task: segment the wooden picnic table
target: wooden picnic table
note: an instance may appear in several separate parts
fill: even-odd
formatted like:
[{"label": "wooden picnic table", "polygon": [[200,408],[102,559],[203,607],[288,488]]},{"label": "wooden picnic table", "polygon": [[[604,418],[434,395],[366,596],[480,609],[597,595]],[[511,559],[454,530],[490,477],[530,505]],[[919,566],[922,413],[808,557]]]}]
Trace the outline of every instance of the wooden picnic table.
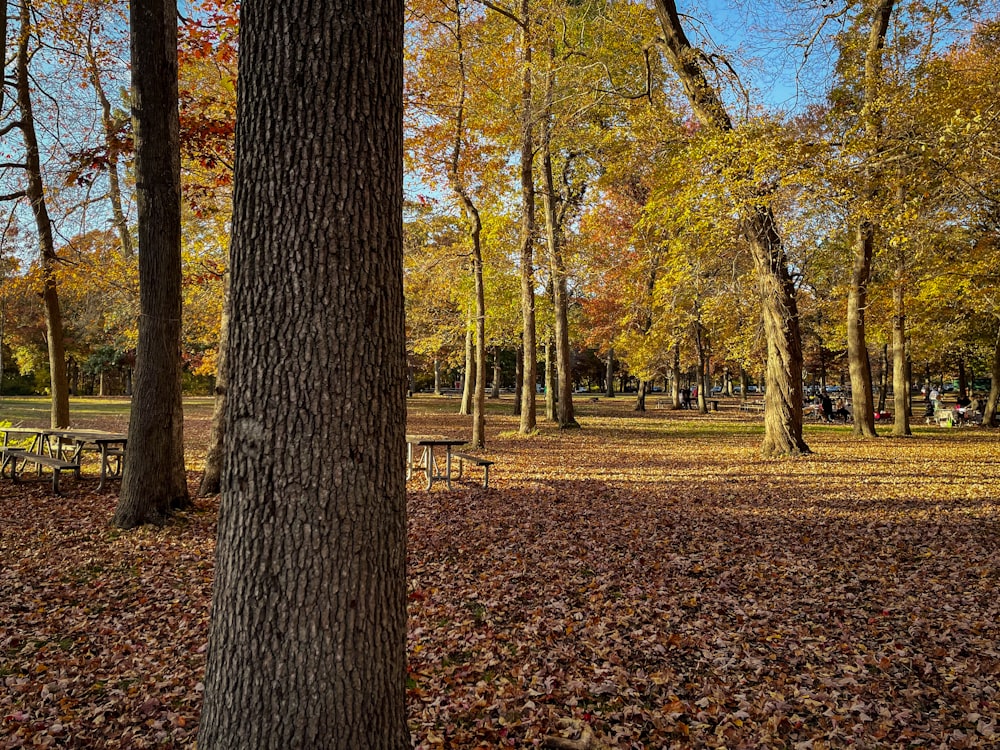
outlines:
[{"label": "wooden picnic table", "polygon": [[[430,489],[435,480],[445,480],[447,486],[450,490],[452,447],[466,443],[464,439],[452,438],[439,435],[415,435],[407,434],[406,438],[407,444],[407,479],[411,479],[413,467],[416,467],[426,472],[426,489]],[[441,447],[445,449],[445,465],[443,474],[438,468],[434,456],[434,447]],[[414,463],[414,448],[421,448],[423,452],[418,462]]]},{"label": "wooden picnic table", "polygon": [[[0,427],[3,437],[3,470],[10,464],[12,479],[16,480],[18,475],[17,462],[37,464],[40,475],[43,464],[53,470],[53,490],[58,493],[58,473],[63,470],[73,470],[78,475],[83,451],[90,446],[100,454],[101,473],[98,489],[102,489],[108,477],[120,476],[124,454],[127,443],[127,435],[96,430],[78,429],[55,429],[31,427]],[[9,447],[11,438],[31,441],[27,448],[21,449]]]}]

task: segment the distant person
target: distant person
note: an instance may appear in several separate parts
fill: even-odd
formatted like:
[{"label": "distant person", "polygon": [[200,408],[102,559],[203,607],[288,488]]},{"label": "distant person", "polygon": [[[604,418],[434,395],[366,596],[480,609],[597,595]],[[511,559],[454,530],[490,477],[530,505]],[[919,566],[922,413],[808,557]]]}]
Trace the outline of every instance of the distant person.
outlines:
[{"label": "distant person", "polygon": [[833,410],[833,415],[843,420],[846,425],[850,417],[850,413],[846,407],[846,403],[843,397],[839,397],[836,402],[834,412]]},{"label": "distant person", "polygon": [[930,400],[933,405],[935,410],[941,409],[940,394],[939,390],[935,387],[932,387],[929,396],[930,396]]},{"label": "distant person", "polygon": [[832,401],[827,393],[823,393],[821,399],[821,403],[824,421],[828,422],[832,422],[833,418],[833,405]]}]

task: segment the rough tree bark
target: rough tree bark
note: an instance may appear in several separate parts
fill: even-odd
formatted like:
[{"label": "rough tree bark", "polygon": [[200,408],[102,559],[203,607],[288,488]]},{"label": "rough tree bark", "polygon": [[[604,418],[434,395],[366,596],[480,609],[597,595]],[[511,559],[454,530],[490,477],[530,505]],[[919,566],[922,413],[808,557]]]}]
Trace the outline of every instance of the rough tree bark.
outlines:
[{"label": "rough tree bark", "polygon": [[[765,413],[765,433],[761,451],[764,456],[796,455],[810,452],[802,436],[802,409],[803,405],[801,332],[795,290],[784,249],[770,204],[762,202],[739,208],[741,230],[749,243],[756,271],[768,350],[766,378]],[[731,132],[733,126],[719,93],[709,82],[700,66],[701,53],[691,46],[682,28],[674,0],[655,0],[655,6],[665,38],[665,53],[680,81],[695,115],[703,126],[717,132]]]},{"label": "rough tree bark", "polygon": [[181,211],[177,58],[177,0],[134,0],[130,4],[133,118],[136,149],[135,161],[139,226],[139,266],[140,300],[136,368],[128,434],[129,449],[126,453],[119,502],[111,523],[122,528],[161,522],[172,510],[190,506],[185,474],[181,388]]},{"label": "rough tree bark", "polygon": [[550,337],[544,344],[544,368],[545,400],[545,420],[556,422],[558,418],[557,411],[557,402],[558,380],[554,355],[554,343]]},{"label": "rough tree bark", "polygon": [[232,256],[232,303],[229,404],[213,608],[199,748],[309,748],[313,750],[402,750],[410,747],[405,712],[405,342],[402,289],[402,1],[280,3],[244,0],[241,9]]},{"label": "rough tree bark", "polygon": [[501,371],[500,348],[494,346],[493,353],[493,381],[491,385],[490,399],[499,399],[501,392]]},{"label": "rough tree bark", "polygon": [[41,162],[33,112],[29,69],[32,9],[30,0],[21,0],[19,8],[20,26],[16,64],[16,81],[17,103],[20,115],[18,126],[22,132],[25,146],[25,163],[27,176],[26,195],[29,200],[38,233],[42,287],[41,293],[46,317],[46,332],[50,370],[50,392],[51,396],[50,423],[53,428],[68,427],[70,423],[69,410],[69,389],[67,376],[63,326],[55,272],[58,259],[55,251],[52,226],[47,207],[41,169]]}]

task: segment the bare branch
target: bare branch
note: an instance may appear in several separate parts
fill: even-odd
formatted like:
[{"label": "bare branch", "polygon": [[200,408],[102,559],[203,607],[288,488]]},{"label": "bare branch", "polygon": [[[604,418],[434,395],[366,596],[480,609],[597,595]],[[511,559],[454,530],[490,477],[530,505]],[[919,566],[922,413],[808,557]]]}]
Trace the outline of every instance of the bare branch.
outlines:
[{"label": "bare branch", "polygon": [[4,195],[0,195],[0,202],[6,202],[20,199],[27,196],[26,191],[19,191]]}]

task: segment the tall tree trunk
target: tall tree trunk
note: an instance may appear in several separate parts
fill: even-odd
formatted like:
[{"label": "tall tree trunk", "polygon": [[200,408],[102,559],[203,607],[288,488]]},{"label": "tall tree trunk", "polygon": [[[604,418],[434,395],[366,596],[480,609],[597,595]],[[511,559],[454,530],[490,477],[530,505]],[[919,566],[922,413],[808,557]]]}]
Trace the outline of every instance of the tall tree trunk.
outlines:
[{"label": "tall tree trunk", "polygon": [[983,425],[991,427],[998,427],[998,421],[997,409],[1000,398],[1000,326],[998,326],[998,330],[996,338],[991,366],[991,386],[984,412]]},{"label": "tall tree trunk", "polygon": [[198,748],[401,750],[410,748],[405,707],[406,668],[405,354],[402,284],[402,1],[385,0],[363,3],[275,3],[268,0],[242,0],[232,255],[232,316],[226,452],[204,702]]},{"label": "tall tree trunk", "polygon": [[441,381],[441,364],[439,359],[435,358],[433,363],[434,379],[434,396],[441,396],[441,389],[440,385]]},{"label": "tall tree trunk", "polygon": [[[765,432],[761,450],[764,456],[796,455],[810,452],[802,436],[802,356],[800,327],[795,290],[784,249],[770,204],[759,202],[738,208],[742,233],[749,242],[756,271],[768,350],[765,404]],[[719,93],[709,82],[700,66],[701,55],[690,44],[681,25],[674,0],[655,0],[655,5],[665,39],[664,49],[668,60],[681,82],[694,113],[703,126],[715,132],[730,132],[734,127]]]},{"label": "tall tree trunk", "polygon": [[86,57],[89,74],[101,107],[102,124],[107,150],[107,164],[109,183],[109,194],[112,210],[112,219],[118,233],[124,258],[129,259],[134,255],[132,240],[127,221],[124,213],[118,166],[118,151],[115,145],[116,129],[111,105],[105,93],[92,43],[92,28],[86,39]]},{"label": "tall tree trunk", "polygon": [[553,172],[551,141],[555,71],[554,49],[550,47],[549,68],[547,72],[545,98],[545,115],[542,119],[541,134],[542,167],[544,184],[543,199],[550,274],[552,281],[555,349],[558,387],[557,412],[558,427],[562,429],[579,427],[574,414],[571,353],[569,340],[567,274],[563,256],[562,241],[563,237],[562,226],[568,204],[568,199],[560,200],[557,194]]},{"label": "tall tree trunk", "polygon": [[861,216],[857,223],[847,308],[847,337],[849,369],[854,411],[853,434],[862,437],[876,437],[870,361],[867,346],[865,319],[867,304],[867,287],[870,280],[876,228],[874,222],[863,214],[871,210],[877,192],[878,164],[883,118],[878,98],[882,75],[882,55],[894,0],[879,0],[873,13],[864,63],[864,97],[861,109],[861,118],[866,135],[874,149],[866,161],[866,173],[863,177]]},{"label": "tall tree trunk", "polygon": [[231,312],[230,274],[227,270],[223,279],[224,293],[216,369],[216,376],[214,392],[214,405],[210,431],[209,446],[205,462],[205,466],[198,492],[199,497],[217,495],[221,490],[221,480],[224,458],[225,418],[228,384],[228,335]]},{"label": "tall tree trunk", "polygon": [[69,410],[69,395],[62,319],[55,270],[58,259],[55,251],[52,227],[47,208],[41,170],[41,164],[32,105],[29,71],[31,27],[31,0],[20,0],[20,33],[18,43],[16,67],[16,87],[20,119],[19,126],[24,136],[27,179],[26,194],[30,203],[39,237],[42,295],[46,318],[46,333],[50,371],[50,423],[53,428],[68,427],[70,423]]},{"label": "tall tree trunk", "polygon": [[910,424],[910,387],[907,364],[906,341],[905,288],[905,253],[900,252],[897,257],[896,277],[893,292],[893,302],[894,310],[892,336],[893,354],[893,371],[894,417],[893,436],[912,435]]},{"label": "tall tree trunk", "polygon": [[120,497],[112,523],[121,528],[161,522],[172,510],[190,506],[184,461],[183,414],[181,386],[182,285],[181,280],[181,211],[177,58],[177,0],[133,0],[130,7],[133,119],[136,149],[137,202],[139,222],[139,265],[140,307],[135,381]]},{"label": "tall tree trunk", "polygon": [[465,370],[463,382],[463,392],[459,414],[462,415],[471,415],[475,389],[476,371],[474,340],[474,331],[469,327],[467,327],[465,345]]},{"label": "tall tree trunk", "polygon": [[[466,84],[465,52],[462,26],[461,3],[455,5],[456,12],[455,34],[460,82],[457,95],[455,123],[455,138],[449,170],[449,180],[464,209],[472,251],[475,301],[475,337],[474,353],[476,377],[472,384],[475,388],[471,393],[471,411],[467,399],[463,398],[463,414],[473,414],[471,444],[481,449],[485,444],[485,391],[486,369],[485,338],[485,301],[480,213],[460,176],[460,164],[464,135]],[[467,338],[467,373],[470,348]],[[467,381],[466,394],[470,394]]]},{"label": "tall tree trunk", "polygon": [[706,382],[707,370],[706,344],[703,327],[699,320],[695,325],[695,339],[697,358],[697,377],[698,387],[697,406],[699,413],[707,414],[707,395],[705,387]]},{"label": "tall tree trunk", "polygon": [[609,349],[606,361],[606,398],[615,398],[614,377],[614,347],[609,347]]},{"label": "tall tree trunk", "polygon": [[523,367],[522,399],[519,431],[523,434],[528,434],[536,428],[536,407],[535,392],[537,377],[537,365],[533,255],[533,247],[535,232],[535,193],[533,175],[534,142],[533,137],[532,43],[529,0],[521,0],[522,70],[520,177],[522,200],[522,213],[520,250],[521,307],[522,311],[524,356]]},{"label": "tall tree trunk", "polygon": [[968,377],[965,359],[961,354],[958,359],[958,380],[959,396],[963,398],[967,396],[968,390]]},{"label": "tall tree trunk", "polygon": [[870,360],[866,343],[865,324],[865,311],[867,307],[867,284],[870,277],[874,229],[870,222],[863,222],[857,231],[852,270],[847,303],[847,330],[848,358],[853,408],[853,432],[856,436],[877,437],[874,422],[874,406]]}]

